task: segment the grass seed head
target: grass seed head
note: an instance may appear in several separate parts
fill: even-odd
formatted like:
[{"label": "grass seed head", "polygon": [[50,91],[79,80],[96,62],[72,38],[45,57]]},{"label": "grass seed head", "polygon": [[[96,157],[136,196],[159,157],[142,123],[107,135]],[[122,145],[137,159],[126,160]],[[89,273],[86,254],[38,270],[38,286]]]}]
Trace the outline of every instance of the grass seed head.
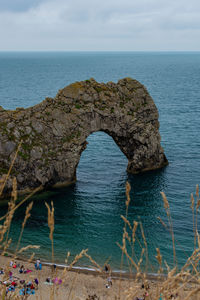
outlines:
[{"label": "grass seed head", "polygon": [[193,212],[194,210],[194,204],[195,202],[193,194],[191,192],[191,208]]},{"label": "grass seed head", "polygon": [[37,245],[29,245],[25,247],[22,247],[18,252],[19,254],[30,249],[38,249],[41,247]]},{"label": "grass seed head", "polygon": [[52,242],[53,240],[54,224],[54,208],[52,200],[51,202],[52,210],[50,207],[45,201],[45,205],[46,205],[48,212],[48,226],[50,230],[50,232],[49,237]]},{"label": "grass seed head", "polygon": [[126,182],[126,196],[127,200],[126,201],[126,207],[128,208],[130,201],[130,193],[131,187],[129,183],[130,182]]},{"label": "grass seed head", "polygon": [[160,252],[160,250],[161,249],[157,248],[156,247],[157,255],[155,256],[160,266],[162,265],[162,256]]},{"label": "grass seed head", "polygon": [[12,198],[15,203],[17,199],[17,182],[16,177],[14,177],[12,183],[12,189],[11,198]]},{"label": "grass seed head", "polygon": [[197,183],[196,188],[196,196],[198,200],[199,198],[199,185]]},{"label": "grass seed head", "polygon": [[163,200],[165,209],[169,209],[169,204],[166,196],[164,192],[161,192],[161,193]]}]

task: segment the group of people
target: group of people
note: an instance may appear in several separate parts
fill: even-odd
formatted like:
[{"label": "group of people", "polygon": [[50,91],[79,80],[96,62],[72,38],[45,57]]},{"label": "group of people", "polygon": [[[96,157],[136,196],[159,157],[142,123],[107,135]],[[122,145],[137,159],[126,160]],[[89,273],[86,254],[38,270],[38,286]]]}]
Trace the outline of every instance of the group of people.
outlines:
[{"label": "group of people", "polygon": [[22,295],[31,294],[35,294],[35,289],[39,288],[38,287],[39,282],[37,278],[36,277],[33,281],[29,281],[27,282],[24,280],[19,280],[21,279],[14,276],[12,276],[12,280],[9,279],[11,279],[10,276],[8,280],[0,281],[0,283],[6,286],[6,294],[10,293],[8,292],[12,292],[16,291],[17,287],[19,290],[19,294]]},{"label": "group of people", "polygon": [[47,277],[45,282],[44,283],[44,284],[53,285],[53,284],[58,285],[62,284],[62,279],[57,277],[56,277],[53,279],[52,279],[49,277]]},{"label": "group of people", "polygon": [[[148,284],[146,285],[142,284],[141,289],[144,290],[143,296],[141,297],[136,297],[135,300],[145,300],[149,299],[149,290],[150,288]],[[168,298],[166,298],[170,300],[174,300],[178,297],[178,293],[174,294],[169,294]],[[162,294],[160,294],[160,296],[159,300],[163,300],[164,299]]]},{"label": "group of people", "polygon": [[10,268],[8,270],[4,270],[2,267],[0,270],[0,275],[2,275],[0,279],[0,284],[6,286],[6,295],[7,293],[16,291],[16,289],[19,289],[19,294],[22,296],[26,295],[35,294],[35,290],[38,289],[39,282],[37,278],[31,281],[27,281],[23,279],[13,275],[13,272],[11,268],[16,269],[18,269],[19,274],[26,274],[30,272],[32,272],[33,271],[29,269],[24,267],[24,265],[21,265],[16,262],[11,260],[9,266],[10,264]]},{"label": "group of people", "polygon": [[19,269],[19,273],[22,274],[22,273],[26,274],[31,272],[33,271],[28,268],[26,269],[24,266],[24,265],[19,266],[21,265],[15,262],[11,261],[10,263],[10,267],[14,268],[15,269]]},{"label": "group of people", "polygon": [[150,292],[148,292],[150,288],[148,284],[147,285],[143,284],[142,283],[141,288],[143,291],[144,289],[143,296],[141,297],[136,297],[135,300],[144,300],[148,299],[149,293]]},{"label": "group of people", "polygon": [[[19,289],[19,295],[22,296],[22,299],[25,295],[29,296],[27,295],[35,294],[35,290],[39,289],[38,288],[39,282],[37,278],[35,278],[31,281],[20,278],[22,274],[26,274],[33,271],[23,266],[25,265],[21,265],[15,261],[11,260],[9,264],[10,267],[7,269],[0,268],[0,284],[6,286],[6,294],[16,291],[16,289]],[[60,278],[56,277],[52,280],[49,276],[44,283],[47,284],[53,284],[58,285],[62,284],[62,280]],[[40,260],[41,259],[37,259],[34,265],[36,270],[42,270],[42,264]],[[18,277],[13,275],[13,270],[11,269],[15,269],[15,275],[16,275],[17,270],[19,273],[19,277]],[[56,266],[55,263],[52,267],[54,272],[56,270]]]},{"label": "group of people", "polygon": [[[167,299],[171,300],[175,300],[178,296],[178,293],[174,294],[169,294],[169,295]],[[159,300],[163,300],[163,296],[161,293]]]},{"label": "group of people", "polygon": [[34,281],[30,281],[26,282],[28,283],[24,282],[23,287],[20,289],[19,293],[21,296],[35,294],[35,289],[39,288],[38,287],[39,282],[37,278],[35,278]]}]

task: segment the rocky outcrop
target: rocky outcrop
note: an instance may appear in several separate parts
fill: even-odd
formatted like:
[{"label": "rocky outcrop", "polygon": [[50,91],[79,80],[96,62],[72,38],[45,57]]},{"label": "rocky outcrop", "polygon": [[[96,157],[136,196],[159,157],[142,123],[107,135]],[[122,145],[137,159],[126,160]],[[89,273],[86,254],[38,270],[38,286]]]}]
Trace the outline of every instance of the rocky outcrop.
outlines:
[{"label": "rocky outcrop", "polygon": [[[102,131],[111,136],[124,154],[128,159],[127,172],[136,173],[163,167],[168,163],[160,143],[158,112],[156,107],[146,88],[137,81],[130,78],[124,78],[117,83],[110,82],[106,84],[97,82],[93,79],[74,83],[59,91],[55,98],[47,98],[39,104],[26,109],[20,108],[13,111],[0,108],[0,177],[7,172],[15,154],[18,144],[22,141],[17,158],[12,169],[11,176],[16,176],[19,190],[23,191],[32,189],[42,184],[45,187],[73,183],[76,179],[76,171],[82,151],[86,148],[86,139],[93,132]],[[9,192],[12,181],[8,181],[4,192]]]}]

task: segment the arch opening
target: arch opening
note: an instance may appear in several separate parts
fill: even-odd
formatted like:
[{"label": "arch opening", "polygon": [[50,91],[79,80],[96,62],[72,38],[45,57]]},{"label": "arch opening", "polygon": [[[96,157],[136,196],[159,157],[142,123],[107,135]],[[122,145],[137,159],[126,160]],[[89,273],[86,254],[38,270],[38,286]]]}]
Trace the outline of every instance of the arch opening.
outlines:
[{"label": "arch opening", "polygon": [[81,183],[105,185],[110,184],[114,182],[120,181],[122,177],[126,177],[126,170],[128,162],[127,158],[124,154],[111,136],[107,133],[103,131],[100,131],[91,133],[86,139],[87,145],[86,149],[81,153],[80,159],[76,168],[76,173],[77,183],[81,182]]}]

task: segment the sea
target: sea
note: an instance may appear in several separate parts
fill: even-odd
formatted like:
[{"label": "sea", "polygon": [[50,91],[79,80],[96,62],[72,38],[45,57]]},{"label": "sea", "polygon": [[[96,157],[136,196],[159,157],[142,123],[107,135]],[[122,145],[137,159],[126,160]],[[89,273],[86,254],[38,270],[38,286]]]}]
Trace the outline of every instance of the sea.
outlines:
[{"label": "sea", "polygon": [[[77,170],[77,182],[70,186],[58,189],[52,189],[35,195],[32,199],[34,204],[20,243],[20,248],[29,245],[40,245],[40,249],[34,249],[35,257],[47,262],[51,260],[51,247],[45,202],[54,204],[55,212],[54,247],[55,263],[64,264],[68,252],[70,252],[68,264],[84,249],[88,249],[88,253],[99,265],[103,266],[105,262],[110,264],[113,270],[130,270],[130,264],[126,257],[122,259],[122,254],[119,246],[122,242],[124,222],[121,216],[126,216],[126,199],[125,188],[127,180],[131,186],[131,200],[128,211],[128,219],[132,227],[134,221],[138,222],[135,243],[133,252],[127,240],[127,249],[137,264],[145,244],[142,234],[143,230],[149,251],[144,256],[146,260],[141,267],[151,273],[156,273],[159,267],[156,261],[156,248],[160,248],[162,258],[172,267],[174,263],[171,232],[173,228],[176,248],[176,257],[179,267],[183,266],[194,248],[193,218],[190,201],[191,193],[195,196],[196,186],[200,181],[200,52],[0,52],[0,104],[3,108],[12,110],[18,107],[26,108],[41,102],[47,97],[54,97],[60,89],[73,82],[88,79],[92,77],[99,82],[117,81],[123,77],[132,77],[145,85],[154,100],[159,112],[161,143],[170,164],[165,168],[136,175],[126,173],[127,160],[112,138],[103,132],[95,132],[88,137],[87,149],[82,153]],[[10,250],[15,251],[25,213],[27,202],[15,212],[10,231],[12,242]],[[170,225],[164,208],[161,192],[165,193],[169,202],[172,225]],[[77,267],[86,268],[95,267],[88,258],[82,258],[77,262]],[[7,203],[1,202],[0,215],[5,215],[7,208]],[[159,217],[166,225],[160,223]]]}]

